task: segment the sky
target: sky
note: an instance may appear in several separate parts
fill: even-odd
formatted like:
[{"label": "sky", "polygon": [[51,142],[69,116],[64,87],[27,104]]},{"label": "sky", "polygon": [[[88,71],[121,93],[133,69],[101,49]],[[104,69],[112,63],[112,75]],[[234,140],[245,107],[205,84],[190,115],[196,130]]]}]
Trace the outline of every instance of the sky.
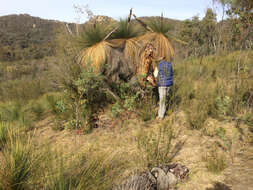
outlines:
[{"label": "sky", "polygon": [[28,14],[32,16],[37,16],[42,18],[62,21],[71,22],[76,22],[81,23],[87,20],[87,14],[78,14],[74,6],[75,5],[81,7],[88,5],[90,10],[96,15],[104,15],[112,17],[116,19],[123,18],[127,16],[130,8],[133,8],[133,13],[137,16],[159,16],[163,12],[164,17],[181,20],[189,19],[197,15],[201,18],[203,17],[207,8],[215,8],[211,0],[0,0],[0,16],[12,14]]}]

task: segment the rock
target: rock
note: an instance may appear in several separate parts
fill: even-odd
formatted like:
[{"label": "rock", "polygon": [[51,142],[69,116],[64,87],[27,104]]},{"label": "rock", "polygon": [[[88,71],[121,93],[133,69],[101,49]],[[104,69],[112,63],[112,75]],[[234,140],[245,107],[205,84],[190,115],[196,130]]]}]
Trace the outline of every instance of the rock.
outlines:
[{"label": "rock", "polygon": [[124,182],[120,185],[113,188],[112,190],[157,190],[156,187],[156,180],[153,175],[149,172],[143,172],[142,174],[138,175],[134,175],[130,177]]},{"label": "rock", "polygon": [[160,190],[169,190],[170,183],[170,179],[169,178],[164,171],[165,170],[163,170],[160,168],[156,167],[152,169],[151,172],[155,177],[157,181],[157,189]]},{"label": "rock", "polygon": [[159,167],[155,167],[150,171],[144,172],[139,175],[135,175],[131,176],[125,181],[122,184],[115,187],[111,190],[171,190],[175,189],[176,185],[179,181],[185,180],[188,176],[189,170],[186,166],[179,164],[175,163],[175,164],[168,165],[164,165]]},{"label": "rock", "polygon": [[169,172],[170,172],[175,175],[178,180],[178,181],[182,181],[187,179],[188,178],[189,170],[186,166],[179,164],[175,163],[177,164],[170,165]]}]

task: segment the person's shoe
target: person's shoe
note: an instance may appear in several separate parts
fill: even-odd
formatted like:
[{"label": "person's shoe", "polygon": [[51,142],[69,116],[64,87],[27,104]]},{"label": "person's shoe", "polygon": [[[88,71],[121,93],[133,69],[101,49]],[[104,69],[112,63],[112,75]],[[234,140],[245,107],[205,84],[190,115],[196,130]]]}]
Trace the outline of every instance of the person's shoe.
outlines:
[{"label": "person's shoe", "polygon": [[158,116],[157,115],[156,120],[163,120],[163,118],[162,118]]}]

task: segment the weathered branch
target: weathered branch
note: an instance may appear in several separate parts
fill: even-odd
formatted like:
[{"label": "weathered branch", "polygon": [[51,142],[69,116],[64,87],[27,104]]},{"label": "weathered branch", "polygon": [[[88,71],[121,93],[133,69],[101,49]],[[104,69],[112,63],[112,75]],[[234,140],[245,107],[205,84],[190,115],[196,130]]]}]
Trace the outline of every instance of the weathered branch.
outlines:
[{"label": "weathered branch", "polygon": [[115,100],[120,102],[120,98],[113,92],[108,88],[104,88],[101,90],[103,90],[110,94]]},{"label": "weathered branch", "polygon": [[130,12],[128,18],[128,24],[131,20],[132,12],[132,8],[131,7]]},{"label": "weathered branch", "polygon": [[137,18],[135,14],[133,14],[134,18],[148,31],[153,32],[153,31],[149,26],[139,19]]},{"label": "weathered branch", "polygon": [[132,12],[132,8],[131,7],[130,11],[127,22],[127,30],[129,28],[129,24],[131,21]]},{"label": "weathered branch", "polygon": [[106,40],[120,27],[118,26],[116,27],[109,33],[108,34],[103,40],[105,41]]},{"label": "weathered branch", "polygon": [[65,24],[65,25],[67,29],[67,31],[68,31],[70,35],[74,35],[73,34],[70,28],[69,27],[68,23]]}]

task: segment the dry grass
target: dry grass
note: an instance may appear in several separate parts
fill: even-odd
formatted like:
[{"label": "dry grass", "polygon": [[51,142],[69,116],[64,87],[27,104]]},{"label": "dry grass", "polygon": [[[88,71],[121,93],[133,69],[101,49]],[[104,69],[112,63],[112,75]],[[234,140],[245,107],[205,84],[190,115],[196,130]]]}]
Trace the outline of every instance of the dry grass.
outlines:
[{"label": "dry grass", "polygon": [[[190,168],[190,179],[185,183],[179,185],[179,190],[184,189],[194,189],[201,190],[212,186],[212,181],[223,181],[224,179],[223,173],[215,174],[210,173],[206,167],[206,161],[202,159],[212,147],[212,145],[216,140],[209,136],[203,136],[201,131],[193,131],[188,128],[187,120],[184,112],[173,113],[173,114],[165,119],[162,123],[155,120],[148,123],[148,124],[135,119],[131,119],[113,127],[113,128],[98,129],[93,131],[93,133],[84,136],[75,134],[75,133],[67,131],[55,132],[48,127],[39,129],[36,133],[36,138],[39,144],[50,141],[51,146],[57,149],[64,146],[64,153],[62,156],[70,154],[73,155],[77,155],[81,153],[95,152],[97,155],[103,152],[112,152],[117,153],[117,157],[124,163],[124,168],[119,179],[126,177],[135,171],[142,171],[147,169],[147,165],[143,162],[143,153],[138,148],[138,134],[158,133],[159,129],[162,124],[164,127],[171,125],[175,135],[176,139],[172,141],[171,147],[173,147],[180,142],[184,142],[181,148],[173,158],[173,162],[179,162]],[[235,129],[235,126],[228,125],[231,127],[226,127],[229,135],[231,130]],[[216,123],[217,125],[221,126],[225,125],[221,122]]]},{"label": "dry grass", "polygon": [[108,44],[109,46],[108,42],[104,41],[102,41],[82,51],[82,52],[80,55],[80,62],[84,65],[91,63],[92,63],[93,66],[95,66],[95,69],[99,69],[101,65],[101,64],[105,63],[107,59],[107,55],[109,54],[108,49],[109,51]]},{"label": "dry grass", "polygon": [[166,59],[166,60],[170,61],[174,58],[175,54],[174,50],[171,43],[168,39],[168,38],[163,35],[164,34],[158,33],[146,33],[145,35],[141,36],[140,36],[138,40],[144,44],[150,43],[154,43],[153,44],[156,49],[155,53],[155,57],[159,58],[160,57],[165,57]]}]

